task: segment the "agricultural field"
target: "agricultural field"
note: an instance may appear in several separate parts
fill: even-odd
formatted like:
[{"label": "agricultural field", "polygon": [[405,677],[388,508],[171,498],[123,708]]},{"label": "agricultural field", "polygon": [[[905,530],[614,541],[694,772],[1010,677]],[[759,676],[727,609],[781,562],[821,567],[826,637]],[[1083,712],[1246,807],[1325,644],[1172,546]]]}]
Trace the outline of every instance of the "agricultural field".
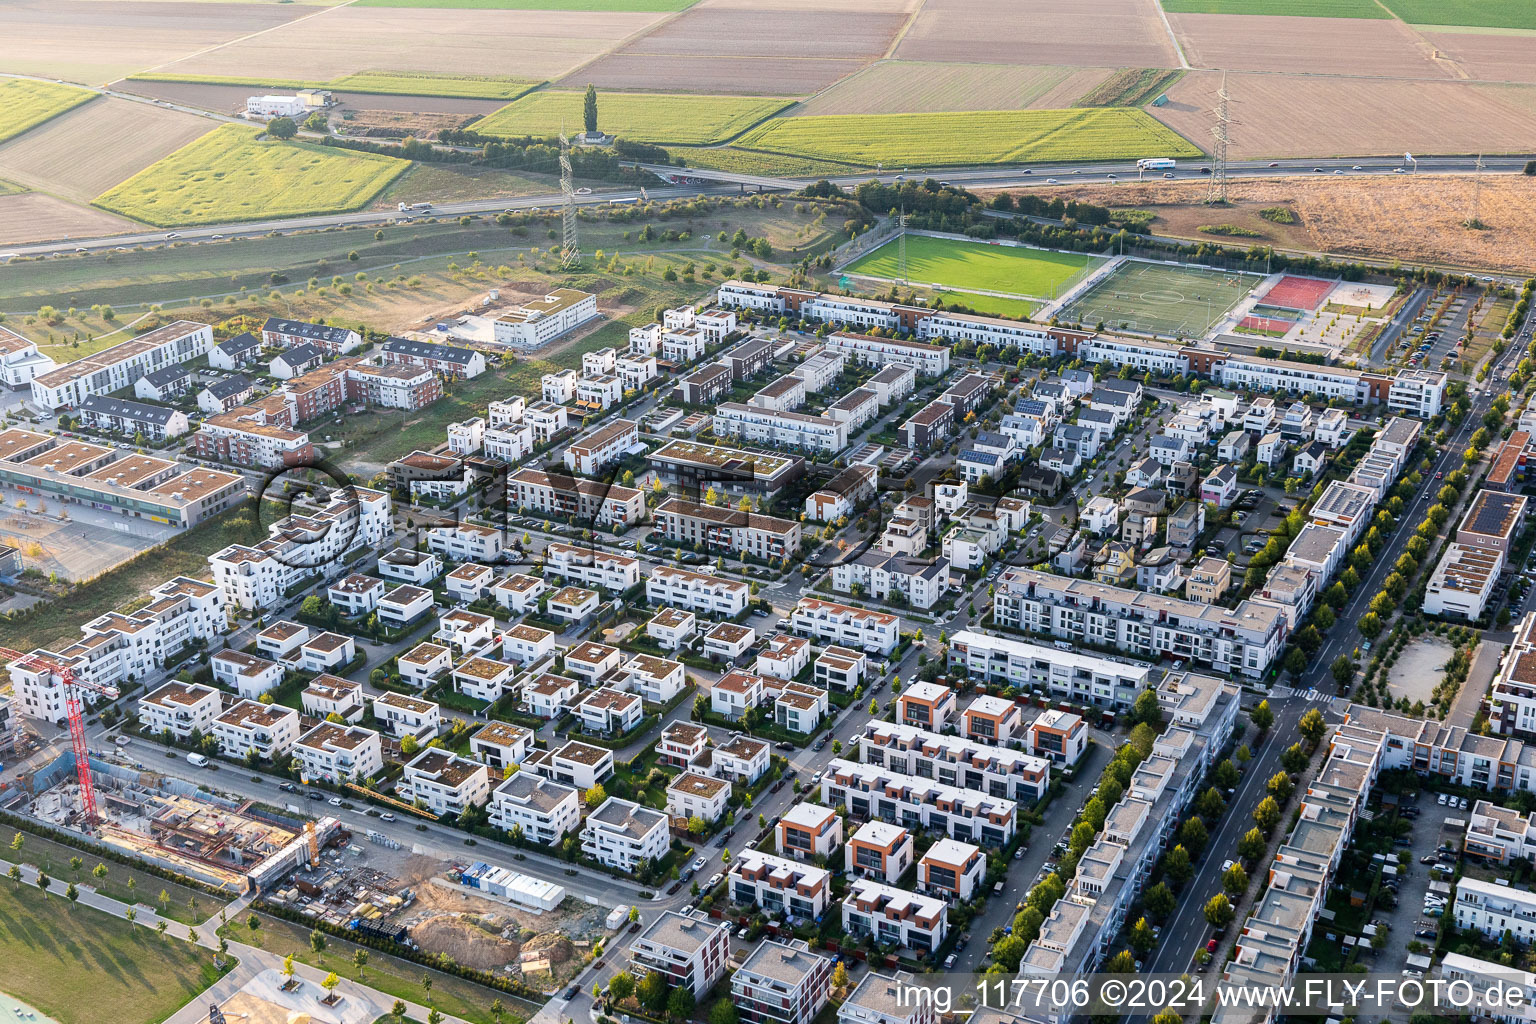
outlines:
[{"label": "agricultural field", "polygon": [[1462,26],[1479,28],[1536,30],[1536,7],[1525,0],[1383,0],[1386,6],[1402,20],[1415,24],[1441,26]]},{"label": "agricultural field", "polygon": [[1161,0],[1163,8],[1170,13],[1188,13],[1369,19],[1386,19],[1392,16],[1375,0]]},{"label": "agricultural field", "polygon": [[765,4],[709,3],[693,7],[559,83],[566,88],[581,89],[590,81],[601,88],[642,91],[761,95],[767,82],[776,94],[797,96],[816,92],[882,56],[907,20],[904,12],[892,12],[888,6],[859,2],[834,10],[824,4],[806,5],[777,1]]},{"label": "agricultural field", "polygon": [[1532,60],[1533,41],[1529,36],[1510,33],[1500,34],[1460,31],[1424,30],[1420,33],[1447,59],[1454,61],[1457,68],[1474,78],[1489,82],[1536,83],[1536,61]]},{"label": "agricultural field", "polygon": [[1150,103],[1165,92],[1182,75],[1182,71],[1163,69],[1142,69],[1128,68],[1119,70],[1078,99],[1073,105],[1084,107],[1139,107]]},{"label": "agricultural field", "polygon": [[215,128],[216,120],[118,97],[104,97],[68,112],[0,146],[0,176],[64,198],[87,203],[96,196]]},{"label": "agricultural field", "polygon": [[[601,130],[634,141],[664,144],[706,145],[730,139],[787,106],[790,99],[604,92],[598,95],[598,123]],[[584,91],[550,91],[534,92],[475,122],[471,127],[482,134],[507,137],[555,135],[579,130],[583,122]]]},{"label": "agricultural field", "polygon": [[5,31],[0,36],[0,71],[62,79],[93,85],[105,85],[128,75],[289,22],[316,10],[297,4],[239,3],[177,3],[170,9],[106,0],[74,0],[64,4],[54,0],[9,0],[5,6]]},{"label": "agricultural field", "polygon": [[[1046,298],[1057,296],[1104,261],[1090,255],[909,234],[906,240],[908,279],[917,283],[938,285],[962,291],[998,292],[1008,296]],[[898,244],[894,239],[850,264],[843,272],[892,280],[899,279]]]},{"label": "agricultural field", "polygon": [[[1482,177],[1480,208],[1488,230],[1470,231],[1463,227],[1476,187],[1472,175],[1397,176],[1371,179],[1327,176],[1233,180],[1228,188],[1234,207],[1221,213],[1222,220],[1259,227],[1280,246],[1461,268],[1495,268],[1523,274],[1536,274],[1536,253],[1527,242],[1536,235],[1536,178],[1501,174]],[[1191,236],[1196,225],[1212,221],[1212,211],[1204,205],[1205,183],[1176,181],[1139,184],[1063,186],[1058,194],[1062,199],[1132,206],[1158,214],[1151,227],[1155,232]],[[1296,225],[1279,225],[1258,217],[1259,210],[1283,206],[1296,216]],[[1229,243],[1246,248],[1245,239]]]},{"label": "agricultural field", "polygon": [[171,72],[151,72],[129,76],[129,81],[200,85],[221,85],[275,89],[322,89],[368,94],[483,99],[515,99],[537,85],[536,81],[514,78],[422,72],[370,71],[365,70],[343,75],[329,80],[259,77],[233,77],[214,74],[183,74]]},{"label": "agricultural field", "polygon": [[211,951],[157,935],[153,929],[134,925],[90,907],[70,904],[63,896],[64,882],[55,880],[51,897],[28,884],[6,894],[6,912],[0,916],[0,953],[6,960],[5,991],[62,1024],[96,1024],[103,1019],[102,1007],[111,1007],[111,1019],[125,1021],[163,1021],[221,976],[213,967]]},{"label": "agricultural field", "polygon": [[683,10],[699,0],[358,0],[356,7],[448,9],[593,11],[616,12],[669,12]]},{"label": "agricultural field", "polygon": [[0,141],[9,140],[96,97],[95,93],[70,86],[24,79],[7,79],[0,82]]},{"label": "agricultural field", "polygon": [[844,163],[776,153],[761,152],[728,147],[668,147],[668,152],[676,159],[685,160],[686,166],[760,175],[808,177],[843,175],[860,170],[874,170],[872,165]]},{"label": "agricultural field", "polygon": [[176,64],[176,73],[236,77],[267,77],[326,82],[359,72],[399,72],[414,75],[422,69],[469,68],[480,78],[542,81],[561,76],[642,31],[666,15],[660,13],[547,10],[368,8],[347,6],[331,9],[310,21],[285,25],[232,46],[194,55]]},{"label": "agricultural field", "polygon": [[[1198,13],[1168,15],[1189,62],[1196,67],[1244,71],[1414,79],[1447,80],[1456,77],[1447,62],[1434,60],[1432,50],[1396,21],[1322,18],[1309,19],[1278,16],[1236,16]],[[1295,104],[1287,104],[1279,111],[1243,110],[1244,120],[1284,119],[1297,109]]]},{"label": "agricultural field", "polygon": [[1120,108],[1092,108],[1048,111],[971,112],[959,115],[930,113],[773,119],[744,136],[737,143],[743,148],[851,162],[940,166],[979,163],[1011,163],[1060,160],[1083,161],[1161,156],[1198,156],[1201,151],[1139,110]]},{"label": "agricultural field", "polygon": [[796,116],[985,110],[1058,109],[1078,105],[1077,98],[1097,88],[1111,73],[1109,68],[1094,68],[904,61],[880,61],[800,103],[791,112]]},{"label": "agricultural field", "polygon": [[138,227],[133,222],[98,209],[72,203],[40,191],[0,196],[0,243],[11,244],[53,240],[71,237],[88,237],[133,230]]},{"label": "agricultural field", "polygon": [[1126,261],[1056,313],[1061,321],[1093,326],[1102,322],[1111,328],[1169,337],[1196,338],[1204,336],[1234,308],[1263,277],[1204,268]]},{"label": "agricultural field", "polygon": [[389,157],[291,142],[258,141],[256,128],[225,124],[98,197],[95,205],[156,226],[221,223],[362,208],[410,166],[408,162]]},{"label": "agricultural field", "polygon": [[[417,164],[398,178],[380,194],[373,204],[375,208],[391,209],[400,202],[417,203],[426,201],[440,203],[556,192],[559,188],[558,178],[509,171],[498,169],[455,164]],[[613,188],[613,182],[587,182],[590,187]]]},{"label": "agricultural field", "polygon": [[[1309,75],[1233,74],[1226,76],[1231,108],[1242,124],[1233,130],[1229,152],[1232,159],[1245,160],[1290,157],[1433,152],[1474,153],[1526,152],[1536,149],[1536,89],[1529,86],[1496,86],[1467,82],[1413,81]],[[1193,71],[1170,88],[1168,105],[1147,110],[1151,116],[1191,139],[1206,137],[1222,76],[1217,72]]]},{"label": "agricultural field", "polygon": [[1179,67],[1179,60],[1153,2],[1142,0],[1032,0],[1024,17],[1016,0],[927,0],[892,55],[907,60],[1146,68]]}]

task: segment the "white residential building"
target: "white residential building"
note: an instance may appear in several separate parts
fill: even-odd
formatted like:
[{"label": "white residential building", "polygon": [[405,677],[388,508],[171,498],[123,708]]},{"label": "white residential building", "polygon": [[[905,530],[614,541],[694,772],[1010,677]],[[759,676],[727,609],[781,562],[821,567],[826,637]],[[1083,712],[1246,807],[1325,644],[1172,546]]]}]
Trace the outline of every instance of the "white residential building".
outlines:
[{"label": "white residential building", "polygon": [[303,735],[294,749],[303,779],[308,782],[317,780],[333,784],[370,778],[383,770],[382,739],[377,731],[360,727],[325,722]]},{"label": "white residential building", "polygon": [[746,906],[756,906],[772,917],[785,913],[801,919],[816,919],[827,909],[831,895],[831,873],[825,869],[787,858],[761,852],[749,847],[734,860],[728,876],[729,896],[732,902]]},{"label": "white residential building", "polygon": [[298,741],[300,735],[299,714],[296,709],[276,704],[264,704],[250,700],[241,700],[214,720],[212,731],[225,757],[240,758],[253,751],[262,758],[275,762],[286,754]]},{"label": "white residential building", "polygon": [[1113,708],[1127,708],[1152,679],[1152,669],[1118,660],[963,629],[951,638],[949,661],[951,667],[971,677],[1000,685],[1046,692],[1056,699]]},{"label": "white residential building", "polygon": [[649,602],[655,605],[669,605],[703,614],[732,617],[744,610],[750,597],[750,587],[747,583],[663,565],[655,568],[646,579],[646,595]]},{"label": "white residential building", "polygon": [[424,751],[404,768],[402,784],[404,797],[424,806],[435,815],[461,814],[466,809],[487,803],[490,797],[489,771],[485,765],[448,751],[432,748]]},{"label": "white residential building", "polygon": [[501,783],[492,794],[489,818],[491,823],[509,833],[519,828],[526,840],[538,845],[553,847],[566,835],[575,833],[581,824],[579,790],[526,772],[516,772]]},{"label": "white residential building", "polygon": [[[664,814],[616,797],[610,797],[589,815],[581,832],[581,846],[583,854],[607,866],[629,873],[664,856],[669,848],[668,817]],[[631,956],[641,956],[644,950],[643,937],[631,946]]]},{"label": "white residential building", "polygon": [[[664,976],[669,987],[685,987],[697,1000],[702,1001],[726,972],[730,953],[730,923],[668,910],[658,915],[629,947],[629,971],[635,978],[643,978],[653,971]],[[583,836],[593,827],[590,817]],[[645,812],[664,820],[664,816],[651,812]]]},{"label": "white residential building", "polygon": [[931,952],[938,949],[948,934],[948,906],[943,900],[916,894],[868,879],[856,879],[842,903],[843,929],[852,936],[869,936],[878,943]]},{"label": "white residential building", "polygon": [[[179,740],[185,740],[194,730],[206,735],[211,729],[215,717],[220,713],[221,703],[218,691],[210,687],[173,681],[158,688],[138,700],[139,717],[146,735],[156,736],[168,731]],[[29,713],[30,717],[42,717]]]},{"label": "white residential building", "polygon": [[887,655],[894,651],[900,639],[900,620],[898,616],[861,609],[802,596],[791,616],[792,627],[796,632],[822,641]]},{"label": "white residential building", "polygon": [[706,822],[717,822],[726,811],[731,793],[731,784],[726,780],[690,771],[675,778],[667,787],[667,812],[674,817],[686,820],[696,817]]}]

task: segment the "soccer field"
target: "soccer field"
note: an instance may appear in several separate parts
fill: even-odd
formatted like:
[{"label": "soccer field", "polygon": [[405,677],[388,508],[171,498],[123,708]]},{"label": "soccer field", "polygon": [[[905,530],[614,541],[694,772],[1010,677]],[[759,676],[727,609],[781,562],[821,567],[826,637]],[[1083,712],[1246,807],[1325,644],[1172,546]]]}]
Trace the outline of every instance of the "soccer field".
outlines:
[{"label": "soccer field", "polygon": [[[963,291],[994,292],[1006,295],[1047,299],[1063,293],[1067,287],[1104,261],[1091,255],[956,240],[909,234],[907,238],[907,280],[914,285],[934,285]],[[899,281],[899,243],[893,239],[847,266],[846,272]]]},{"label": "soccer field", "polygon": [[1198,338],[1211,331],[1263,278],[1259,275],[1188,266],[1179,266],[1127,261],[1057,313],[1060,320],[1093,327],[1102,322],[1107,328],[1169,337]]}]

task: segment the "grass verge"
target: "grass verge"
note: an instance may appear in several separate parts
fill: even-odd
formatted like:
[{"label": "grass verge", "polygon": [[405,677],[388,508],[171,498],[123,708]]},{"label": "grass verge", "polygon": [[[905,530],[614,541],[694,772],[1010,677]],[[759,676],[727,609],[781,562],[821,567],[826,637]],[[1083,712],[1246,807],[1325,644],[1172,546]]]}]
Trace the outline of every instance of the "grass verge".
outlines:
[{"label": "grass verge", "polygon": [[163,938],[155,932],[85,906],[73,905],[61,895],[65,884],[56,880],[51,897],[30,885],[5,891],[0,901],[0,953],[6,960],[4,991],[64,1024],[99,1024],[104,1020],[151,1024],[163,1021],[221,977],[212,964],[212,952],[175,939]]},{"label": "grass verge", "polygon": [[[131,905],[140,903],[154,908],[161,916],[185,924],[194,925],[217,913],[227,902],[200,890],[188,887],[72,847],[66,846],[22,829],[23,845],[21,850],[0,849],[4,860],[32,865],[56,879],[61,887],[72,881],[91,885],[103,896]],[[91,873],[99,863],[107,868],[106,877],[98,879]],[[10,842],[17,830],[0,827],[0,835]],[[71,868],[70,860],[79,857],[82,865],[78,873]]]}]

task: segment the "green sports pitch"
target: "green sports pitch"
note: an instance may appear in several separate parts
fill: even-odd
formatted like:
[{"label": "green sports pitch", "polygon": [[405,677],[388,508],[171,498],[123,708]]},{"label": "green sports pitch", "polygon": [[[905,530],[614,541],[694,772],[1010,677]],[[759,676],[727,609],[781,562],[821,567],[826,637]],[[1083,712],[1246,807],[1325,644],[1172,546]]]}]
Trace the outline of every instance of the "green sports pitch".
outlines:
[{"label": "green sports pitch", "polygon": [[[906,281],[914,285],[932,285],[959,291],[995,293],[1003,296],[1048,299],[1059,295],[1104,261],[1091,255],[908,234],[906,241],[907,268]],[[845,267],[845,273],[900,281],[898,240],[890,241]]]},{"label": "green sports pitch", "polygon": [[1063,322],[1095,327],[1102,322],[1107,329],[1175,338],[1200,338],[1210,332],[1262,279],[1261,275],[1193,266],[1152,263],[1127,260],[1099,280],[1092,287],[1063,307],[1056,315]]}]

